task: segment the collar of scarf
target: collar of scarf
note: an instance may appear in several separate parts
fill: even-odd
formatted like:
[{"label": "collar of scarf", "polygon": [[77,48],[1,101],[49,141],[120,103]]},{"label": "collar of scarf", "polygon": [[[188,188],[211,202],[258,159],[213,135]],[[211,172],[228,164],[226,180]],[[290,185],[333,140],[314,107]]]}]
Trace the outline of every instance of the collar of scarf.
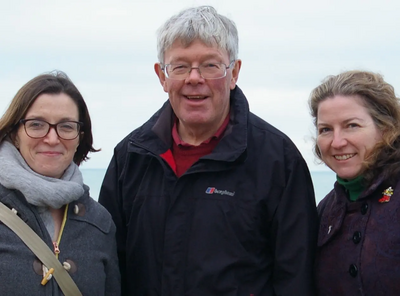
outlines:
[{"label": "collar of scarf", "polygon": [[341,178],[337,175],[337,180],[339,184],[343,185],[348,191],[350,200],[352,201],[356,201],[359,197],[362,192],[366,189],[363,176],[362,175],[350,180],[346,180]]},{"label": "collar of scarf", "polygon": [[9,189],[15,189],[21,191],[28,203],[38,207],[48,207],[58,209],[67,204],[78,199],[84,194],[83,181],[82,175],[77,165],[73,161],[68,167],[60,179],[53,178],[44,176],[35,172],[30,168],[14,145],[5,139],[0,144],[0,183],[5,187]]}]

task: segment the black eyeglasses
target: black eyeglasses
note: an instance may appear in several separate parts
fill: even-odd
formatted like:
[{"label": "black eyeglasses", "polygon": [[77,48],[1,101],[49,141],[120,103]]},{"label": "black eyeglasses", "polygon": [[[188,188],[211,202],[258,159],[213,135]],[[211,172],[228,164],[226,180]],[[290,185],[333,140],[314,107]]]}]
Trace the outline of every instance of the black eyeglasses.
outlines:
[{"label": "black eyeglasses", "polygon": [[82,122],[72,121],[63,121],[55,124],[51,124],[46,121],[37,119],[22,119],[18,122],[24,125],[24,128],[27,135],[32,138],[37,139],[45,137],[49,132],[50,128],[54,128],[59,138],[66,140],[72,140],[78,137],[81,128],[84,124]]}]

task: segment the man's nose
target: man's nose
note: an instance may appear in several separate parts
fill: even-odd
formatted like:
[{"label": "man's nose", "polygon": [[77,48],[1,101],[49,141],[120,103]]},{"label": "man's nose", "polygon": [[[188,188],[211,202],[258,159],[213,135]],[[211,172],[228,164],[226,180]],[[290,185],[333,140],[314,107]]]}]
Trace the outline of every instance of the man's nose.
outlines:
[{"label": "man's nose", "polygon": [[192,67],[189,72],[187,77],[186,80],[187,83],[196,84],[201,80],[205,80],[204,79],[201,74],[200,69],[197,67]]}]

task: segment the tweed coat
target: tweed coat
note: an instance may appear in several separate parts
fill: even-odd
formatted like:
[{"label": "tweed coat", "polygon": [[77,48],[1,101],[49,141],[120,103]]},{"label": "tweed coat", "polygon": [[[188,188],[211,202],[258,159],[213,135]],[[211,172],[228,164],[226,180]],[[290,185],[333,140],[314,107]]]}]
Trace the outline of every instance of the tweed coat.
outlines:
[{"label": "tweed coat", "polygon": [[[344,187],[336,182],[333,190],[317,205],[320,218],[320,224],[316,265],[316,280],[318,295],[324,296],[337,295],[361,296],[400,295],[400,180],[396,183],[378,180],[362,193],[357,201],[353,202],[349,201]],[[384,197],[384,192],[391,187],[393,195]]]}]

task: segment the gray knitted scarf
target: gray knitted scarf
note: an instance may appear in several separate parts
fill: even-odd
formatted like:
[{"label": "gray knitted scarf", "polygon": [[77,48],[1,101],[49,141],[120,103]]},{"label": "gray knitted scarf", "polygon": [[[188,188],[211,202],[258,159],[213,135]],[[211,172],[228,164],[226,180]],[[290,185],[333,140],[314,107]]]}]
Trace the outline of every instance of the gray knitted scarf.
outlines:
[{"label": "gray knitted scarf", "polygon": [[26,198],[27,202],[37,207],[40,214],[50,234],[54,233],[54,225],[47,225],[53,223],[48,207],[58,209],[67,204],[78,199],[84,194],[83,181],[82,175],[77,165],[73,161],[68,167],[60,179],[53,178],[44,176],[35,172],[30,168],[14,145],[5,139],[0,144],[0,183],[5,187],[9,189],[15,189],[21,191]]}]

